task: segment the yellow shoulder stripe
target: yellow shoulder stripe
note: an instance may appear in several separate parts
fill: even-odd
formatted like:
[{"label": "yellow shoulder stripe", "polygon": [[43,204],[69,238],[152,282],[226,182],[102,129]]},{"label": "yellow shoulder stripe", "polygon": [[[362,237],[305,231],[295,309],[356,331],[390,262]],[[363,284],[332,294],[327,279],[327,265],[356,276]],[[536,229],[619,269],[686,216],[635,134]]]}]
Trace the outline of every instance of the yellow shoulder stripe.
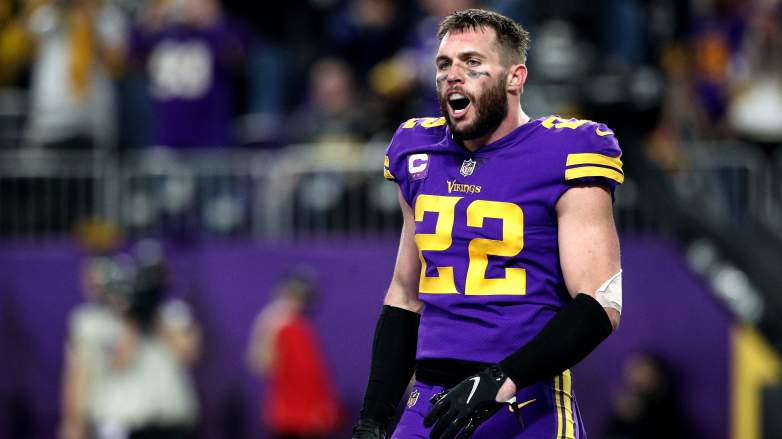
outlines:
[{"label": "yellow shoulder stripe", "polygon": [[418,120],[418,118],[412,118],[408,120],[402,125],[402,128],[413,128]]},{"label": "yellow shoulder stripe", "polygon": [[388,180],[395,180],[395,178],[391,173],[389,169],[390,165],[390,161],[388,156],[386,155],[384,158],[384,170],[383,168],[384,174],[384,178]]},{"label": "yellow shoulder stripe", "polygon": [[409,129],[414,127],[418,125],[425,128],[431,128],[440,126],[445,125],[446,122],[444,117],[425,117],[421,118],[413,118],[406,121],[401,127],[405,129]]},{"label": "yellow shoulder stripe", "polygon": [[566,166],[590,164],[588,165],[601,165],[613,167],[621,171],[623,164],[621,160],[621,155],[618,157],[611,157],[606,155],[595,153],[577,153],[573,154],[568,154],[567,159]]},{"label": "yellow shoulder stripe", "polygon": [[431,128],[444,125],[446,123],[444,117],[439,117],[435,118],[431,117],[430,118],[426,118],[421,122],[421,126],[427,128]]},{"label": "yellow shoulder stripe", "polygon": [[616,181],[621,184],[624,180],[624,175],[616,170],[597,166],[586,166],[584,167],[573,168],[565,170],[565,180],[569,180],[586,177],[605,177]]}]

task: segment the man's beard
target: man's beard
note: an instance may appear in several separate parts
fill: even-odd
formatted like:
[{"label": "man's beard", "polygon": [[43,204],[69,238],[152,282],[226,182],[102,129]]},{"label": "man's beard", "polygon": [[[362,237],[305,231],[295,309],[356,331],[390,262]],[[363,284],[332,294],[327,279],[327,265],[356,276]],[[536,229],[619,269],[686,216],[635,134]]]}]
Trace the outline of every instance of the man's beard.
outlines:
[{"label": "man's beard", "polygon": [[440,102],[441,110],[455,139],[460,141],[477,139],[485,136],[495,130],[505,118],[508,112],[508,99],[505,91],[506,87],[506,81],[503,76],[497,82],[495,86],[487,88],[477,101],[471,96],[467,95],[475,111],[475,121],[462,129],[457,130],[450,116],[447,96],[438,93],[438,97]]}]

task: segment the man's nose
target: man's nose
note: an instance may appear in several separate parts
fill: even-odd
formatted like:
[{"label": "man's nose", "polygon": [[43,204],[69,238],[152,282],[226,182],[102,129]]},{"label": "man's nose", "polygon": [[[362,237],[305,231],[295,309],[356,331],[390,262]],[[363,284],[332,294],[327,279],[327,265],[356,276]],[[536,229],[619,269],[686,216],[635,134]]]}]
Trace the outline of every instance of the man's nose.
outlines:
[{"label": "man's nose", "polygon": [[465,74],[464,76],[464,71],[461,67],[457,66],[452,66],[449,70],[446,79],[449,84],[461,82],[464,82]]}]

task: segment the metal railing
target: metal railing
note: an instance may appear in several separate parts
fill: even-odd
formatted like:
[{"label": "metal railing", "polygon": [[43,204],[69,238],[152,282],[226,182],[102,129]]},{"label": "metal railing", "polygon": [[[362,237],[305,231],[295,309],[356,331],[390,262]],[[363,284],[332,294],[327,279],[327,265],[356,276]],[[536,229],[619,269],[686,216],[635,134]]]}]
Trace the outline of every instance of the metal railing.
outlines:
[{"label": "metal railing", "polygon": [[766,156],[760,151],[746,144],[723,142],[703,142],[689,144],[683,149],[687,152],[688,163],[684,170],[671,175],[677,194],[687,207],[698,214],[700,218],[715,226],[726,228],[746,225],[753,221],[763,223],[782,237],[782,225],[779,220],[780,206],[779,199],[773,196],[773,187],[780,184],[779,173],[775,173]]},{"label": "metal railing", "polygon": [[116,191],[112,191],[112,184],[117,173],[117,161],[106,154],[83,152],[58,153],[39,150],[23,150],[0,151],[0,236],[15,238],[39,238],[53,236],[72,229],[80,218],[95,217],[116,218],[116,211],[113,207],[117,198]]},{"label": "metal railing", "polygon": [[775,156],[771,173],[771,179],[772,183],[771,192],[771,202],[768,211],[767,219],[773,229],[777,230],[779,235],[782,236],[782,145],[780,145]]},{"label": "metal railing", "polygon": [[[129,236],[232,237],[262,239],[340,235],[359,238],[369,235],[397,234],[401,223],[394,184],[385,183],[379,170],[385,144],[355,145],[295,145],[278,151],[238,149],[187,150],[149,149],[123,154],[34,150],[10,150],[0,152],[0,239],[45,239],[67,236],[82,219],[101,218],[120,224]],[[748,148],[733,144],[698,144],[689,146],[689,168],[671,177],[678,197],[713,224],[729,227],[757,217],[782,234],[777,198],[771,196],[774,186],[781,192],[780,181],[772,182],[772,166],[759,154]],[[615,210],[618,226],[623,229],[647,231],[649,222],[642,217],[649,214],[638,208],[643,202],[633,175],[629,175],[617,192]],[[776,170],[782,170],[781,157]]]},{"label": "metal railing", "polygon": [[28,96],[26,91],[13,88],[0,88],[0,149],[16,148],[22,144],[24,135],[24,127],[28,112]]},{"label": "metal railing", "polygon": [[316,236],[349,232],[353,235],[397,232],[400,223],[395,188],[384,182],[380,170],[384,145],[369,144],[365,145],[302,145],[288,147],[282,152],[227,149],[179,151],[167,149],[151,149],[120,155],[98,152],[72,152],[37,150],[0,151],[0,237],[15,239],[45,239],[68,235],[81,220],[94,218],[106,219],[122,226],[131,237],[157,235],[191,237],[228,236],[263,239],[298,236]]}]

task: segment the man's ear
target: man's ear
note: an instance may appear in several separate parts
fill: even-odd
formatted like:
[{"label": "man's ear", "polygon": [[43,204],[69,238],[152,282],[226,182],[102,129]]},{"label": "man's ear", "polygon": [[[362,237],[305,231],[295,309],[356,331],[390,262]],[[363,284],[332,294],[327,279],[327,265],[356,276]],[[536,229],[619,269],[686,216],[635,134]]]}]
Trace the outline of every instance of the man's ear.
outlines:
[{"label": "man's ear", "polygon": [[514,93],[521,93],[527,77],[528,72],[525,64],[514,64],[510,66],[507,75],[507,90]]}]

